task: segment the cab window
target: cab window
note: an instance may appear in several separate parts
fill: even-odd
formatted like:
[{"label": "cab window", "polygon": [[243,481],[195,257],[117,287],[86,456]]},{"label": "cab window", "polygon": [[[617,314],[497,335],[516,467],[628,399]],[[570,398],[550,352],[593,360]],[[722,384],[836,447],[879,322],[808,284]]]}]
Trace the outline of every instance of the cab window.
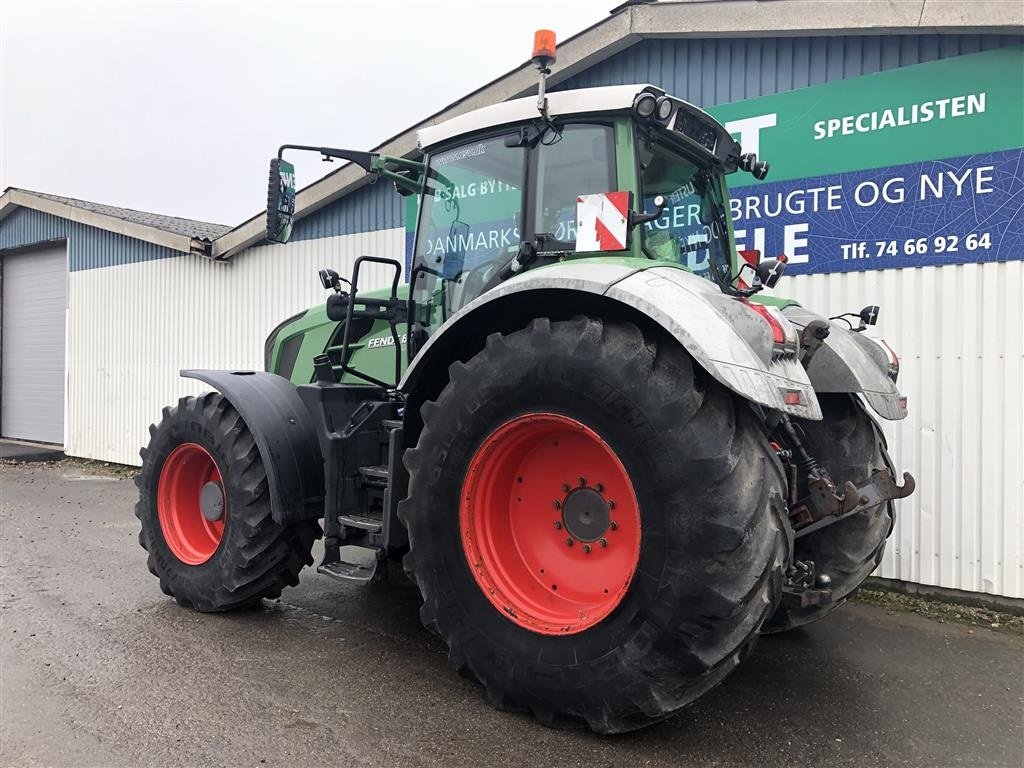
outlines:
[{"label": "cab window", "polygon": [[536,149],[536,200],[534,208],[533,228],[538,235],[548,235],[538,240],[539,250],[574,250],[576,238],[575,228],[577,198],[581,195],[617,191],[616,183],[613,130],[610,126],[594,125],[570,125],[563,128],[559,134],[549,128]]}]

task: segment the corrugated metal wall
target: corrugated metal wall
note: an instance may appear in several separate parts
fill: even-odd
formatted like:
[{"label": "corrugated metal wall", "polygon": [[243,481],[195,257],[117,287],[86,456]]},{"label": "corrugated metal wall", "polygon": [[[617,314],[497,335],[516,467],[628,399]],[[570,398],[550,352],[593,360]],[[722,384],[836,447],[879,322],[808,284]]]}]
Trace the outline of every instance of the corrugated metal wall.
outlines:
[{"label": "corrugated metal wall", "polygon": [[557,90],[630,83],[652,83],[687,101],[705,107],[787,91],[881,71],[1021,43],[1023,35],[923,35],[733,38],[644,40],[556,86]]},{"label": "corrugated metal wall", "polygon": [[897,523],[878,575],[917,583],[1022,598],[1024,594],[1024,416],[1021,405],[1024,391],[1024,262],[1012,262],[785,277],[775,293],[796,299],[813,310],[830,314],[857,310],[869,304],[881,305],[879,322],[871,334],[885,338],[901,359],[900,388],[908,397],[910,416],[901,422],[883,422],[892,454],[900,470],[910,470],[918,480],[918,491],[898,504]]},{"label": "corrugated metal wall", "polygon": [[[69,281],[69,357],[67,454],[137,465],[139,448],[148,440],[147,425],[159,419],[162,406],[210,387],[177,376],[181,368],[263,369],[263,340],[280,320],[326,299],[316,271],[327,265],[347,275],[355,258],[366,253],[402,259],[406,243],[403,228],[247,249],[228,263],[216,263],[193,254],[130,265],[72,272]],[[360,284],[373,289],[390,283],[391,273],[371,264],[360,277]]]}]

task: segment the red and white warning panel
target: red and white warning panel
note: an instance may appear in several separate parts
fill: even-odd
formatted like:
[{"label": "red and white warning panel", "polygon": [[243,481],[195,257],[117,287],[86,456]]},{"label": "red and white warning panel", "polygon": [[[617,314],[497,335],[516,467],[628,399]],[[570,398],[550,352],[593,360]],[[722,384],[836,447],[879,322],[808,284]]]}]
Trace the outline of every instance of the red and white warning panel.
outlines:
[{"label": "red and white warning panel", "polygon": [[596,194],[580,195],[577,200],[576,250],[582,252],[623,250],[627,248],[628,223],[630,196],[629,191],[618,191]]}]

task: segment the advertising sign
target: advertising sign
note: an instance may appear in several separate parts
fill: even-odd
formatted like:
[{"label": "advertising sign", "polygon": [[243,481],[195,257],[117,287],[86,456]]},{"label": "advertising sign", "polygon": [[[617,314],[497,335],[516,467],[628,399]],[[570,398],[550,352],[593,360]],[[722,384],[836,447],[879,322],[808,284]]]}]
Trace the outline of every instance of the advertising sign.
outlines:
[{"label": "advertising sign", "polygon": [[1024,246],[1024,47],[1016,46],[934,62],[712,108],[708,111],[725,124],[744,148],[772,164],[771,173],[764,183],[740,172],[730,177],[732,211],[738,249],[759,249],[764,256],[789,255],[789,274],[837,272],[1023,259]]}]

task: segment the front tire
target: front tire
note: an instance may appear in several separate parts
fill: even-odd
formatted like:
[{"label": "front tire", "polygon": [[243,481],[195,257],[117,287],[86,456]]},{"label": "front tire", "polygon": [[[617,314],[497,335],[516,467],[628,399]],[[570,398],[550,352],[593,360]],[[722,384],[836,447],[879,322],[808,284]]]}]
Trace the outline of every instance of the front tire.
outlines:
[{"label": "front tire", "polygon": [[254,438],[236,409],[219,393],[207,393],[198,397],[181,397],[178,406],[165,408],[160,423],[150,428],[151,443],[140,452],[144,462],[136,482],[141,493],[135,511],[141,523],[139,542],[148,553],[147,565],[165,594],[202,612],[216,612],[254,605],[264,598],[277,598],[285,586],[297,586],[299,570],[312,563],[311,547],[322,531],[315,520],[282,525],[273,520],[265,468]]},{"label": "front tire", "polygon": [[424,426],[416,447],[405,454],[410,476],[409,496],[398,509],[411,539],[404,566],[423,593],[422,621],[447,641],[451,666],[485,686],[489,700],[502,708],[531,711],[544,725],[586,726],[605,734],[632,730],[662,719],[714,687],[734,668],[776,606],[789,553],[783,526],[785,484],[782,471],[753,412],[696,367],[675,341],[645,337],[635,325],[579,317],[569,322],[534,321],[526,330],[489,337],[483,350],[465,364],[454,363],[444,392],[421,408]]}]

